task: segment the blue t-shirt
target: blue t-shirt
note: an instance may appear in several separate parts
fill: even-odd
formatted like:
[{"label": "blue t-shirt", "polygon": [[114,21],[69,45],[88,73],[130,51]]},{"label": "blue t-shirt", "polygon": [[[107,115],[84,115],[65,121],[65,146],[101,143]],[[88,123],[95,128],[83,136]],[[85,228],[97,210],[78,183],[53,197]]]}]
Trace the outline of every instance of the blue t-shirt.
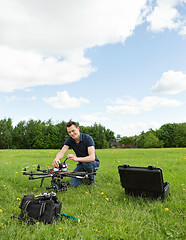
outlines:
[{"label": "blue t-shirt", "polygon": [[[66,145],[72,148],[74,151],[77,157],[84,157],[88,156],[88,147],[93,146],[95,146],[93,139],[90,135],[84,133],[80,133],[80,140],[77,144],[76,141],[71,137],[70,137],[65,141],[64,145]],[[99,161],[96,155],[95,156],[95,160],[98,161]]]}]

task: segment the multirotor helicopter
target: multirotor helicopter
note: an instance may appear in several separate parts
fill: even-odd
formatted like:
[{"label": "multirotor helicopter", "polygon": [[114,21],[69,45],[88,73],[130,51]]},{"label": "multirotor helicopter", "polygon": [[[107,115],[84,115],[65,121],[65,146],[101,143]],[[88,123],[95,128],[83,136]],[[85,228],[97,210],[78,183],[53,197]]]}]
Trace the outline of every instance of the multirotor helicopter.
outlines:
[{"label": "multirotor helicopter", "polygon": [[94,173],[82,172],[69,172],[68,169],[68,165],[66,164],[66,160],[69,158],[66,158],[64,162],[59,164],[59,168],[48,168],[47,170],[43,170],[41,169],[39,163],[38,165],[34,165],[32,166],[37,166],[37,172],[29,171],[27,171],[27,168],[29,167],[25,167],[22,172],[23,172],[23,175],[27,175],[29,176],[29,180],[41,179],[41,182],[40,187],[42,187],[44,179],[47,178],[51,177],[51,184],[48,188],[47,186],[46,189],[53,189],[57,192],[64,191],[68,189],[68,182],[61,180],[65,177],[77,178],[82,179],[88,179],[89,175],[96,175],[96,171],[92,172]]}]

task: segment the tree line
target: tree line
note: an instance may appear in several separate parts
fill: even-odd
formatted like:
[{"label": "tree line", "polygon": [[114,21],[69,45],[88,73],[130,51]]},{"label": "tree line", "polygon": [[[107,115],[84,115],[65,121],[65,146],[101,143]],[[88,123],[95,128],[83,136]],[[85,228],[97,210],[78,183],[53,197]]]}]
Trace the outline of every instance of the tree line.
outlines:
[{"label": "tree line", "polygon": [[[62,121],[56,124],[52,124],[52,120],[44,121],[38,120],[20,121],[17,125],[13,127],[11,117],[7,119],[0,120],[0,149],[60,149],[63,145],[65,141],[69,136],[66,127],[66,122]],[[143,131],[140,135],[129,137],[124,136],[118,141],[119,147],[132,148],[157,148],[186,147],[186,123],[172,124],[168,123],[161,126],[158,130],[154,130],[150,129],[146,132]],[[106,128],[100,124],[95,124],[92,126],[80,126],[80,131],[84,133],[90,134],[93,138],[97,149],[111,148],[115,139],[114,132]]]},{"label": "tree line", "polygon": [[[31,119],[28,122],[24,121],[20,121],[17,125],[13,127],[11,118],[0,120],[0,149],[60,149],[63,145],[65,141],[69,136],[66,129],[66,123],[65,121],[55,124],[53,124],[51,120],[45,121],[38,120],[36,121]],[[90,134],[93,138],[95,143],[95,147],[99,149],[106,148],[110,148],[114,139],[114,132],[106,128],[100,124],[95,124],[92,126],[87,126],[89,127],[80,126],[80,131],[84,133]]]},{"label": "tree line", "polygon": [[150,130],[146,132],[142,132],[140,135],[132,137],[122,137],[119,141],[120,146],[126,147],[145,148],[163,148],[182,147],[186,147],[186,123],[178,123],[180,124],[172,123],[174,124],[169,123],[161,126],[158,130],[154,130],[150,129]]}]

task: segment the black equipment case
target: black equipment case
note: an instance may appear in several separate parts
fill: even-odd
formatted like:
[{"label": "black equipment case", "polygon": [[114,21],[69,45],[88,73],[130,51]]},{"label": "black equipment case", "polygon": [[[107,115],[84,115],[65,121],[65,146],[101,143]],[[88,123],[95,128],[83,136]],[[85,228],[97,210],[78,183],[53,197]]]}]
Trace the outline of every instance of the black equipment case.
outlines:
[{"label": "black equipment case", "polygon": [[125,164],[125,165],[118,166],[118,170],[122,187],[125,188],[125,193],[128,195],[138,196],[145,197],[149,197],[153,199],[162,198],[160,199],[164,200],[170,195],[170,191],[169,188],[170,184],[166,182],[164,184],[163,180],[162,169],[151,166],[145,167],[138,167],[130,166]]}]

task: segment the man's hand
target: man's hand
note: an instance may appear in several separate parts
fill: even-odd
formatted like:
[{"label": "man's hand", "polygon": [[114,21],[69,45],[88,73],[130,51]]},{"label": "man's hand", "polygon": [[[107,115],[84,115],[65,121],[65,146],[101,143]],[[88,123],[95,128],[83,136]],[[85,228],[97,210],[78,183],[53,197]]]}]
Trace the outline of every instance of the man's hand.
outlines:
[{"label": "man's hand", "polygon": [[76,162],[78,161],[78,158],[73,154],[69,154],[68,153],[67,158],[72,160]]},{"label": "man's hand", "polygon": [[52,164],[53,166],[54,167],[59,168],[59,163],[61,163],[59,159],[55,159]]}]

